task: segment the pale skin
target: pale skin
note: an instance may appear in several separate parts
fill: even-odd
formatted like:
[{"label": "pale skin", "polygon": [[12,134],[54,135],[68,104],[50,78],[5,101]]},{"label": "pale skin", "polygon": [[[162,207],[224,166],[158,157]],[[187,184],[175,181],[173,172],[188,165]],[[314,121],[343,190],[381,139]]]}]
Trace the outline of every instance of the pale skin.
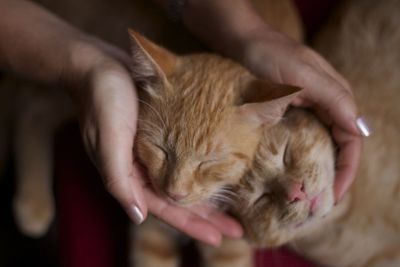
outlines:
[{"label": "pale skin", "polygon": [[[187,234],[199,240],[212,245],[218,245],[223,235],[237,237],[242,236],[242,228],[235,220],[205,206],[190,210],[175,206],[154,194],[134,158],[132,153],[136,128],[138,103],[134,84],[126,67],[131,59],[127,53],[79,30],[34,3],[21,0],[0,0],[0,69],[11,71],[30,79],[57,85],[66,89],[72,96],[78,108],[82,137],[88,153],[102,176],[107,189],[120,203],[134,222],[141,223],[149,212]],[[188,29],[212,48],[241,62],[257,75],[278,82],[298,85],[306,89],[293,103],[295,105],[312,106],[331,127],[335,140],[340,148],[335,188],[336,198],[339,200],[347,190],[355,177],[361,149],[361,137],[355,125],[357,111],[349,85],[323,58],[310,49],[273,30],[260,19],[246,0],[230,1],[232,0],[188,0],[183,13],[183,22]],[[159,0],[160,5],[165,5],[165,0]]]}]

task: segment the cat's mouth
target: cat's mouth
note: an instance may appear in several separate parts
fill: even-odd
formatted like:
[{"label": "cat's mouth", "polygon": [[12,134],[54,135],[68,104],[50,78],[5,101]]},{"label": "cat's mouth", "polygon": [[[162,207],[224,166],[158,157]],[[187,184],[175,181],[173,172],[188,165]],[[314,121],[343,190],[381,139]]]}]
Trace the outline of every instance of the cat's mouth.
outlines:
[{"label": "cat's mouth", "polygon": [[316,213],[317,212],[319,207],[321,203],[322,194],[324,193],[323,191],[317,194],[313,197],[309,199],[309,212],[308,216],[311,217],[313,217]]},{"label": "cat's mouth", "polygon": [[[300,222],[296,223],[295,222],[294,228],[296,228],[296,229],[301,227],[311,220],[312,220],[317,216],[315,216],[318,210],[318,208],[320,204],[320,194],[308,200],[308,213],[304,220]],[[306,211],[307,213],[307,210]]]},{"label": "cat's mouth", "polygon": [[322,206],[327,205],[322,202],[324,202],[324,198],[326,194],[326,190],[323,190],[316,194],[315,194],[307,200],[307,207],[305,211],[306,212],[308,212],[307,216],[301,221],[294,224],[294,228],[296,229],[301,227],[305,225],[309,222],[315,219],[317,219],[323,217],[328,213],[327,209]]}]

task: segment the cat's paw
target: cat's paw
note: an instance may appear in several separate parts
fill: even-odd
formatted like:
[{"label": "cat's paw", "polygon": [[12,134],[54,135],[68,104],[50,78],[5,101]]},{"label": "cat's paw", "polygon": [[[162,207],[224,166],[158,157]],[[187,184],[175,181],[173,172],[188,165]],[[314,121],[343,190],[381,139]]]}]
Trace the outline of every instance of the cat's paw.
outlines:
[{"label": "cat's paw", "polygon": [[18,195],[14,198],[13,206],[14,216],[17,224],[21,232],[26,235],[33,238],[39,238],[43,236],[47,233],[48,229],[54,218],[54,201],[52,197],[42,195],[39,199],[37,196],[33,197]]}]

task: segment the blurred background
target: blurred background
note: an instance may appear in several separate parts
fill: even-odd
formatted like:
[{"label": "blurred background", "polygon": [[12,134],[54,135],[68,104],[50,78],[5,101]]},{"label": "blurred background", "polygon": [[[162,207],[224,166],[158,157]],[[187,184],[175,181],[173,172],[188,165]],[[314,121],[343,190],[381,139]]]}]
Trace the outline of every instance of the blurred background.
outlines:
[{"label": "blurred background", "polygon": [[57,251],[56,230],[56,226],[54,223],[49,232],[45,237],[37,239],[28,238],[20,233],[15,224],[12,212],[12,198],[15,186],[14,183],[14,167],[11,159],[8,159],[5,172],[0,179],[0,209],[1,213],[0,218],[0,266],[5,267],[33,267],[37,266],[46,267],[57,267]]}]

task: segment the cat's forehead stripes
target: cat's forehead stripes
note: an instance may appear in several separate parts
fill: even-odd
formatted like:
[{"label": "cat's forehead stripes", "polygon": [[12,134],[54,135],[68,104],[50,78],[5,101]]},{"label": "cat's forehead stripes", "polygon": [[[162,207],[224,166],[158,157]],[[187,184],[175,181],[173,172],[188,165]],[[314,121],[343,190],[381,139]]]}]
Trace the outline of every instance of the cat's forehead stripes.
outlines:
[{"label": "cat's forehead stripes", "polygon": [[[173,88],[174,93],[165,95],[163,101],[167,105],[161,106],[164,110],[159,110],[168,118],[169,142],[177,149],[185,150],[189,149],[210,151],[212,144],[208,144],[207,140],[212,139],[213,135],[223,124],[228,111],[226,107],[233,106],[236,92],[234,86],[237,82],[239,70],[233,63],[219,58],[203,56],[201,59],[186,59],[190,62],[181,65],[187,65],[190,63],[191,68],[187,68],[180,70],[168,77]],[[203,68],[205,63],[208,68]]]}]

